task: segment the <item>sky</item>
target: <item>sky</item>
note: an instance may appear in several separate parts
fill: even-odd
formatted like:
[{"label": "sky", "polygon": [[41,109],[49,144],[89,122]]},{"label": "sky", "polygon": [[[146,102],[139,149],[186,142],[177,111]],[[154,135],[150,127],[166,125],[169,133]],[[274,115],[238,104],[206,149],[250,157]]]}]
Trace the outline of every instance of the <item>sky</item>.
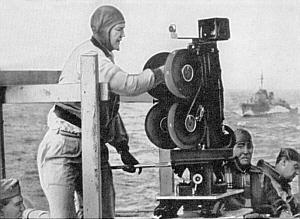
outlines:
[{"label": "sky", "polygon": [[300,89],[300,1],[296,0],[191,0],[64,0],[0,0],[0,70],[61,70],[72,49],[85,40],[90,38],[91,34],[89,23],[90,16],[98,6],[106,4],[117,6],[123,13],[126,20],[125,38],[121,41],[121,50],[115,52],[116,62],[123,70],[132,73],[139,73],[148,59],[153,55],[162,52],[171,52],[178,49],[185,49],[191,40],[171,39],[168,30],[169,24],[176,24],[178,37],[197,37],[198,33],[197,23],[199,19],[218,17],[229,18],[231,38],[226,41],[219,41],[218,46],[222,72],[223,84],[225,89],[242,89],[255,90],[259,88],[261,72],[264,76],[264,88],[270,89]]}]

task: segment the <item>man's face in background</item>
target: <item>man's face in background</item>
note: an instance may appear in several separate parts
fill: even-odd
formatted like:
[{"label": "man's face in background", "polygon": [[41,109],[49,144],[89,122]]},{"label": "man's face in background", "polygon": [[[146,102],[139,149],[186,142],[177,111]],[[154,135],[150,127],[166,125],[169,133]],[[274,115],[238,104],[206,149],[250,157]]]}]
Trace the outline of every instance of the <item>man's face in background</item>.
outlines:
[{"label": "man's face in background", "polygon": [[299,174],[300,167],[298,162],[296,161],[289,160],[285,158],[283,158],[276,166],[277,171],[278,171],[281,176],[282,177],[287,180],[287,181],[292,182],[296,175],[300,175]]},{"label": "man's face in background", "polygon": [[233,149],[233,153],[234,157],[238,158],[239,161],[242,166],[246,165],[250,165],[251,163],[252,156],[253,152],[253,145],[251,139],[250,139],[246,136],[242,134],[239,135],[241,136],[237,136],[237,141]]}]

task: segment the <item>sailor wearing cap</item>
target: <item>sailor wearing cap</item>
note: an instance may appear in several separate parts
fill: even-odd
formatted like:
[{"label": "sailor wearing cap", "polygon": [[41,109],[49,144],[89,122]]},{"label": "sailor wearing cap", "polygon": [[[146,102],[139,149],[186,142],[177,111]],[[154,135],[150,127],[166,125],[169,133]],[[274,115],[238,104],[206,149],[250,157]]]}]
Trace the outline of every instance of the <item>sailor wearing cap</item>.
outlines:
[{"label": "sailor wearing cap", "polygon": [[23,202],[23,198],[22,197],[20,188],[19,181],[15,179],[1,179],[0,198],[0,218],[21,218],[22,214],[25,209]]},{"label": "sailor wearing cap", "polygon": [[[271,206],[270,211],[271,216],[279,217],[284,218],[291,217],[300,212],[300,206],[298,200],[294,196],[291,191],[290,181],[291,183],[297,174],[299,176],[300,166],[300,155],[295,149],[291,148],[282,148],[278,155],[274,166],[267,162],[263,160],[259,160],[257,165],[263,172],[265,177],[262,181],[261,189],[258,206]],[[259,211],[259,208],[255,210]]]}]

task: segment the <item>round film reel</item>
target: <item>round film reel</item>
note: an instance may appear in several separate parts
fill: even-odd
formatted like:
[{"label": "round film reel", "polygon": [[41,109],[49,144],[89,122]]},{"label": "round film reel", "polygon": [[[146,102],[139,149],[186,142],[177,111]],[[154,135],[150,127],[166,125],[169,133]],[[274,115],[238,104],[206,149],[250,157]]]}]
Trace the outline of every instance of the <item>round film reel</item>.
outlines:
[{"label": "round film reel", "polygon": [[176,50],[169,54],[166,61],[165,68],[165,82],[168,89],[177,97],[185,99],[194,97],[196,93],[199,88],[202,76],[202,69],[199,61],[197,61],[197,56],[189,53],[188,49],[182,49],[180,50]]},{"label": "round film reel", "polygon": [[[151,96],[159,100],[165,101],[169,101],[174,99],[175,97],[168,89],[165,83],[162,83],[157,86],[149,91],[148,92]],[[146,68],[155,69],[161,66],[165,65],[165,63],[169,54],[171,54],[168,52],[162,52],[152,56],[146,63],[144,66],[143,70],[148,69]]]},{"label": "round film reel", "polygon": [[151,142],[161,149],[172,149],[176,147],[176,146],[170,137],[168,130],[167,119],[170,106],[166,106],[165,104],[161,103],[157,103],[151,108],[146,117],[145,124],[145,129],[147,136]]},{"label": "round film reel", "polygon": [[171,107],[168,114],[168,129],[170,136],[173,141],[179,148],[186,149],[190,149],[195,147],[201,142],[205,135],[205,128],[204,119],[199,122],[191,115],[187,115],[188,110],[190,106],[182,103],[174,103]]}]

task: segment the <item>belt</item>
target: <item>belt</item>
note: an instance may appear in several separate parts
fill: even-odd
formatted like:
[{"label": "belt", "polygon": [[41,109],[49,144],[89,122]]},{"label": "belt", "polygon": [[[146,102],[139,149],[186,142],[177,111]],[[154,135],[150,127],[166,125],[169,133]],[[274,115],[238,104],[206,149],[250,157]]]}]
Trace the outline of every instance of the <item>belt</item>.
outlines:
[{"label": "belt", "polygon": [[57,134],[59,134],[63,136],[77,138],[81,138],[81,133],[75,132],[70,132],[58,129]]},{"label": "belt", "polygon": [[77,117],[77,116],[73,114],[61,107],[57,105],[55,105],[54,110],[54,114],[55,112],[56,116],[74,125],[80,128],[81,128],[81,119]]}]

